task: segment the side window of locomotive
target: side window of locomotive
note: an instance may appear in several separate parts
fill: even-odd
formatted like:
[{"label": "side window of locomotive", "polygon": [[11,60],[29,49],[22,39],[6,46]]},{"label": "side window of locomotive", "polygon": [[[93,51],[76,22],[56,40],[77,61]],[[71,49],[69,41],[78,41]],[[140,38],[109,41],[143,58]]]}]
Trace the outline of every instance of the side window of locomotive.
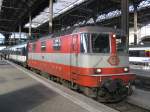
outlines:
[{"label": "side window of locomotive", "polygon": [[77,51],[78,49],[78,35],[73,35],[72,38],[72,46],[71,46],[73,51]]},{"label": "side window of locomotive", "polygon": [[93,33],[91,36],[92,48],[92,52],[95,53],[109,53],[110,49],[109,40],[109,34],[98,34],[94,33],[96,34]]},{"label": "side window of locomotive", "polygon": [[41,43],[41,51],[45,51],[46,49],[46,42],[44,41],[42,42]]},{"label": "side window of locomotive", "polygon": [[82,33],[80,36],[81,46],[80,44],[80,49],[81,53],[90,53],[90,34],[86,33]]},{"label": "side window of locomotive", "polygon": [[59,51],[61,48],[61,39],[59,38],[55,39],[53,41],[53,49]]}]

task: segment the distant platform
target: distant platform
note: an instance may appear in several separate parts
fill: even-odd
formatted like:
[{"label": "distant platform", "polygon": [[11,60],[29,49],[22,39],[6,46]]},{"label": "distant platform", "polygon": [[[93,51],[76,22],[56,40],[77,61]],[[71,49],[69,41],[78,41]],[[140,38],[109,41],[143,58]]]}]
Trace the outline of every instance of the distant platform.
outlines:
[{"label": "distant platform", "polygon": [[[150,69],[147,67],[146,67],[139,65],[130,65],[131,71],[132,72],[136,74],[138,80],[142,81],[142,83],[140,82],[138,83],[142,84],[142,85],[137,84],[136,86],[139,88],[141,89],[139,89],[135,88],[134,91],[133,95],[129,96],[127,101],[132,104],[135,105],[136,105],[143,108],[150,110],[150,91],[146,91],[147,88],[150,88],[150,87],[146,87],[149,86],[150,78]],[[147,84],[148,85],[145,85],[143,84]]]},{"label": "distant platform", "polygon": [[0,61],[0,112],[119,112],[115,110],[102,104],[95,101],[81,94],[80,94],[53,82],[38,75],[17,65],[7,61]]},{"label": "distant platform", "polygon": [[127,101],[132,104],[135,105],[136,105],[145,109],[146,109],[150,110],[150,91],[146,91],[138,89],[135,89],[133,95],[131,95],[130,98],[129,96]]},{"label": "distant platform", "polygon": [[132,72],[136,74],[137,76],[146,77],[150,78],[150,69],[147,68],[147,67],[136,65],[130,65],[131,71]]}]

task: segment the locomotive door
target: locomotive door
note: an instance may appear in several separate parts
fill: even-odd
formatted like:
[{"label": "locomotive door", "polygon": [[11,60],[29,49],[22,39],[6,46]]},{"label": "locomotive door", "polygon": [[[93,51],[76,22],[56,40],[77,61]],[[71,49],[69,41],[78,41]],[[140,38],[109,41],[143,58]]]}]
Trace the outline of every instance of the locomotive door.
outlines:
[{"label": "locomotive door", "polygon": [[78,35],[74,35],[72,36],[71,45],[71,50],[70,63],[71,67],[70,65],[70,74],[71,76],[70,77],[72,82],[76,82],[77,81],[78,69],[78,53],[79,49],[78,44]]}]

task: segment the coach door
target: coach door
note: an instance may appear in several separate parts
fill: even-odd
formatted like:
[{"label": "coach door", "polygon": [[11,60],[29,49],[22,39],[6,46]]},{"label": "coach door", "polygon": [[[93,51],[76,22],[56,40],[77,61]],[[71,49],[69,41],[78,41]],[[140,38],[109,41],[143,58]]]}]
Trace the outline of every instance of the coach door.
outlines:
[{"label": "coach door", "polygon": [[71,73],[71,81],[74,82],[77,80],[78,70],[78,53],[79,49],[78,42],[78,35],[74,35],[72,36],[71,49],[71,53],[70,60],[71,58],[70,63],[71,61],[70,65],[71,64],[70,68],[71,66],[70,70],[71,68],[70,72],[71,71],[70,75]]}]

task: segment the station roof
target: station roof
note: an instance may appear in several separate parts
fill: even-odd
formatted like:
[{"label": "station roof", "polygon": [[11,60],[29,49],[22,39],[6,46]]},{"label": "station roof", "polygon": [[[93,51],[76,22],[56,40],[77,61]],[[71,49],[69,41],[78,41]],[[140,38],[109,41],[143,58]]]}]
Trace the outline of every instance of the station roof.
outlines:
[{"label": "station roof", "polygon": [[6,33],[6,32],[10,32],[19,31],[18,28],[20,24],[23,26],[29,21],[28,17],[29,13],[31,13],[33,18],[41,12],[44,8],[48,6],[49,2],[48,0],[0,0],[0,31]]},{"label": "station roof", "polygon": [[[121,11],[121,5],[120,0],[119,1],[115,0],[90,0],[88,1],[78,5],[70,10],[67,11],[54,18],[53,23],[54,21],[54,29],[59,29],[59,30],[64,27],[67,28],[71,27],[69,26],[73,26],[88,25],[95,24],[103,26],[117,26],[119,29],[120,25],[121,17],[120,19]],[[150,4],[150,0],[136,0],[132,1],[130,0],[129,6],[130,14],[130,26],[133,26],[133,10],[134,12],[133,3],[134,5],[136,4],[138,8],[138,22],[140,27],[143,25],[147,24],[147,22],[149,22],[150,15],[149,14]],[[42,29],[46,28],[45,29],[45,30],[48,29],[48,22],[46,22],[37,28]]]},{"label": "station roof", "polygon": [[[111,25],[118,25],[119,28],[118,20],[119,22],[120,20],[120,16],[119,18],[120,10],[120,0],[57,0],[52,2],[54,2],[54,9],[53,23],[54,29],[58,29],[65,28],[75,25],[81,25],[86,23],[89,24],[93,23],[93,21],[97,24],[106,26]],[[19,28],[20,23],[23,29],[21,30],[27,32],[27,30],[25,27],[29,21],[29,13],[31,13],[32,17],[33,27],[35,28],[34,32],[48,32],[48,14],[49,14],[48,10],[49,0],[0,0],[0,32],[4,33],[11,32],[19,31]],[[149,12],[150,6],[146,4],[150,3],[150,0],[130,0],[130,6],[134,3],[139,4],[143,2],[143,6],[145,5],[145,7],[140,9],[139,12],[138,20],[139,24],[146,24],[146,22],[149,22],[150,18]],[[130,18],[130,23],[133,24],[133,13],[131,13],[132,18]],[[110,15],[114,16],[114,18],[109,18],[109,16],[106,20],[105,16]],[[115,16],[114,13],[110,13],[111,11],[116,12]]]}]

